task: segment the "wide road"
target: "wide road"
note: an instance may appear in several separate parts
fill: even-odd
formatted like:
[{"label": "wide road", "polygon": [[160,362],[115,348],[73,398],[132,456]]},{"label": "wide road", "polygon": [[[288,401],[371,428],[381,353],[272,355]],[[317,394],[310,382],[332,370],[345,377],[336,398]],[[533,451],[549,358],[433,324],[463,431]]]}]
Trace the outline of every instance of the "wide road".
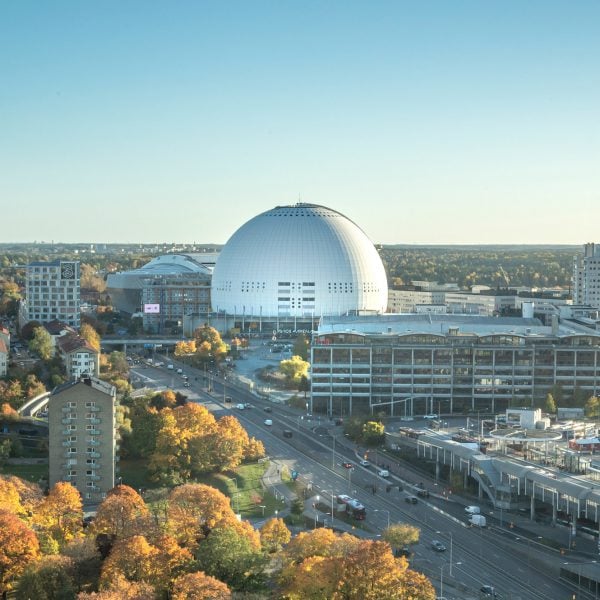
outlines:
[{"label": "wide road", "polygon": [[[465,600],[484,598],[479,590],[484,585],[492,586],[500,598],[516,600],[572,600],[573,590],[558,579],[561,558],[530,540],[516,539],[504,530],[490,527],[484,529],[468,527],[463,507],[440,497],[418,498],[417,504],[407,503],[406,498],[414,494],[417,488],[410,488],[393,474],[388,480],[378,476],[374,466],[363,467],[358,464],[360,456],[344,437],[340,428],[327,421],[300,416],[293,410],[258,399],[248,392],[235,388],[226,380],[212,376],[212,394],[207,393],[201,373],[184,366],[191,387],[184,387],[183,377],[165,367],[132,368],[132,376],[157,389],[169,388],[186,394],[190,401],[201,402],[217,415],[234,413],[250,434],[262,440],[269,456],[298,471],[304,481],[312,483],[314,494],[320,493],[323,504],[334,495],[346,493],[360,500],[367,508],[366,526],[376,538],[390,523],[405,522],[421,528],[421,538],[410,561],[411,567],[426,574],[433,582],[439,594],[442,584],[444,598]],[[440,540],[446,547],[446,551],[436,552],[431,546],[432,540]],[[250,402],[254,408],[237,410],[236,403]],[[293,438],[282,438],[283,429],[292,429]],[[343,462],[353,462],[354,469],[344,468]],[[592,597],[579,592],[577,599]],[[265,425],[264,419],[272,419],[273,425]],[[224,403],[226,396],[231,396],[232,403]],[[263,410],[268,406],[273,410],[268,413]]]}]

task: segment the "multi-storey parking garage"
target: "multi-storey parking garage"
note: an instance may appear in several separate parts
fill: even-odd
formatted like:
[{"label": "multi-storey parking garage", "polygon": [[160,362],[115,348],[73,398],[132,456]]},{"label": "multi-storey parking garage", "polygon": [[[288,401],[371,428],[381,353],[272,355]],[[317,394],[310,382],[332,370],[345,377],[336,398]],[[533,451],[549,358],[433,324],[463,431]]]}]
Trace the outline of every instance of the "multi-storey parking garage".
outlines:
[{"label": "multi-storey parking garage", "polygon": [[522,405],[529,405],[536,399],[543,399],[554,386],[560,385],[565,399],[577,392],[590,396],[600,393],[600,336],[592,333],[583,335],[562,327],[545,327],[536,319],[480,317],[461,315],[384,315],[371,317],[323,318],[313,340],[311,355],[312,374],[311,393],[313,411],[334,414],[345,414],[383,412],[393,415],[453,414],[471,411],[494,412],[503,411],[516,401]]}]

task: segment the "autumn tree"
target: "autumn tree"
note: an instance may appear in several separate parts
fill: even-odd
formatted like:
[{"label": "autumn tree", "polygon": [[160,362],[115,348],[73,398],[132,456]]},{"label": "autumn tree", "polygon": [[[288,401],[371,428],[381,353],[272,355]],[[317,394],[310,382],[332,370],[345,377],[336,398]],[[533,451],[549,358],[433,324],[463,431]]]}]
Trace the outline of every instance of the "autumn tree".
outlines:
[{"label": "autumn tree", "polygon": [[76,587],[73,576],[74,568],[74,561],[68,557],[53,555],[55,556],[46,556],[35,562],[29,564],[19,579],[16,589],[15,598],[19,600],[74,600],[76,596]]},{"label": "autumn tree", "polygon": [[545,412],[546,412],[550,414],[555,414],[557,410],[557,408],[556,403],[552,394],[550,393],[549,392],[546,396],[545,405],[544,404]]},{"label": "autumn tree", "polygon": [[187,341],[184,341],[177,342],[175,347],[174,354],[177,357],[181,357],[190,355],[195,353],[197,349],[195,340],[191,340]]},{"label": "autumn tree", "polygon": [[419,528],[406,523],[399,523],[389,526],[383,533],[383,539],[387,542],[394,548],[399,548],[418,543],[420,535],[420,530]]},{"label": "autumn tree", "polygon": [[147,507],[139,494],[129,486],[119,485],[108,492],[107,496],[99,506],[96,517],[91,527],[91,532],[96,535],[101,533],[115,536],[119,538],[124,537],[129,537],[148,530],[150,523],[150,515]]},{"label": "autumn tree", "polygon": [[302,377],[307,377],[310,364],[299,356],[292,356],[290,359],[282,360],[279,365],[279,370],[284,376],[289,385],[299,386],[298,385]]},{"label": "autumn tree", "polygon": [[42,323],[35,321],[30,321],[24,325],[21,329],[20,334],[21,338],[26,341],[30,341],[33,337],[35,329],[42,327]]},{"label": "autumn tree", "polygon": [[281,548],[289,542],[291,538],[291,533],[284,523],[283,519],[275,518],[267,521],[260,529],[260,536],[262,547],[267,551],[272,553],[281,550]]},{"label": "autumn tree", "polygon": [[131,537],[117,540],[113,546],[109,556],[103,563],[100,581],[100,589],[110,589],[112,583],[116,577],[121,576],[131,582],[144,582],[153,585],[158,578],[160,567],[158,563],[159,551],[147,541],[143,535],[136,535]]},{"label": "autumn tree", "polygon": [[266,454],[263,442],[253,437],[250,437],[248,443],[248,444],[244,450],[244,459],[250,461],[255,461],[266,456]]},{"label": "autumn tree", "polygon": [[[396,600],[400,598],[409,598],[416,600],[435,600],[435,592],[432,585],[424,576],[408,570],[408,563],[404,558],[396,559],[393,555],[389,544],[385,542],[363,541],[358,545],[355,551],[345,558],[343,566],[343,574],[333,598],[337,600]],[[410,587],[412,592],[418,594],[409,596],[405,592],[405,587]],[[418,579],[418,587],[409,583],[413,579]]]},{"label": "autumn tree", "polygon": [[196,348],[196,355],[202,360],[206,360],[213,359],[217,362],[221,361],[226,355],[228,350],[219,333],[215,328],[206,324],[195,329],[193,333],[193,338]]},{"label": "autumn tree", "polygon": [[19,408],[22,404],[24,400],[24,392],[21,383],[18,379],[14,379],[7,382],[3,381],[0,381],[0,400],[6,401],[14,408]]},{"label": "autumn tree", "polygon": [[80,280],[81,288],[84,289],[94,291],[100,293],[105,291],[106,287],[106,282],[102,277],[97,275],[96,269],[92,266],[85,263],[80,263]]},{"label": "autumn tree", "polygon": [[217,523],[230,522],[236,519],[231,507],[229,498],[213,487],[202,484],[187,484],[174,488],[169,497],[168,516],[168,529],[183,546],[195,548],[199,539],[207,535],[214,528]]},{"label": "autumn tree", "polygon": [[90,593],[82,592],[77,595],[77,600],[156,600],[157,595],[153,586],[144,582],[130,582],[121,575],[116,575],[114,579],[108,583],[108,587],[99,592],[92,592]]},{"label": "autumn tree", "polygon": [[362,438],[365,445],[373,447],[378,445],[382,443],[384,436],[384,425],[380,422],[371,421],[367,421],[362,428]]},{"label": "autumn tree", "polygon": [[280,578],[280,585],[283,597],[289,600],[325,600],[333,597],[342,575],[342,562],[337,558],[318,556],[310,556],[297,565],[287,566],[282,572]]},{"label": "autumn tree", "polygon": [[88,323],[83,323],[80,329],[80,337],[87,341],[95,350],[100,351],[101,344],[101,340],[99,335],[95,329]]},{"label": "autumn tree", "polygon": [[57,482],[35,510],[33,520],[39,533],[41,544],[47,550],[56,551],[74,538],[81,535],[83,515],[82,502],[79,491],[68,482]]},{"label": "autumn tree", "polygon": [[171,581],[187,569],[192,561],[192,556],[189,551],[178,546],[174,539],[167,536],[158,537],[155,545],[151,544],[144,536],[139,535],[118,540],[114,545],[109,556],[103,564],[100,582],[100,588],[110,588],[114,579],[121,576],[129,582],[144,582],[152,585],[155,590],[165,594]]},{"label": "autumn tree", "polygon": [[34,398],[34,397],[46,392],[46,387],[38,378],[35,374],[31,373],[26,376],[24,384],[25,390],[25,396],[29,399]]},{"label": "autumn tree", "polygon": [[38,354],[42,360],[49,360],[54,355],[54,348],[51,335],[49,333],[44,327],[38,327],[34,329],[32,338],[29,342],[28,346],[30,351]]},{"label": "autumn tree", "polygon": [[172,600],[230,600],[232,596],[229,587],[224,583],[202,572],[196,572],[180,576],[174,581],[171,596]]},{"label": "autumn tree", "polygon": [[0,594],[10,590],[27,565],[39,557],[39,544],[35,533],[13,513],[5,511],[0,511]]},{"label": "autumn tree", "polygon": [[23,506],[16,486],[9,480],[3,477],[0,477],[0,511],[6,511],[16,515],[25,515],[25,510]]}]

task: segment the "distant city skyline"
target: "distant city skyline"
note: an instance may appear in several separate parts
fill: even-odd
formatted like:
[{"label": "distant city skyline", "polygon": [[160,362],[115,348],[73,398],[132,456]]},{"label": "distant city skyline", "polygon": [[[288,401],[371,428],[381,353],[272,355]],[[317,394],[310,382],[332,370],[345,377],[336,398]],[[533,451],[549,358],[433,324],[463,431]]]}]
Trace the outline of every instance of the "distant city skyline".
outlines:
[{"label": "distant city skyline", "polygon": [[2,242],[179,243],[222,244],[249,219],[276,206],[301,202],[324,205],[352,219],[377,244],[581,244],[598,240],[597,225],[600,212],[600,41],[597,34],[600,4],[590,1],[471,2],[303,2],[120,2],[86,3],[58,0],[50,3],[22,2],[0,4],[0,52],[3,57],[0,102],[0,204],[3,210]]}]

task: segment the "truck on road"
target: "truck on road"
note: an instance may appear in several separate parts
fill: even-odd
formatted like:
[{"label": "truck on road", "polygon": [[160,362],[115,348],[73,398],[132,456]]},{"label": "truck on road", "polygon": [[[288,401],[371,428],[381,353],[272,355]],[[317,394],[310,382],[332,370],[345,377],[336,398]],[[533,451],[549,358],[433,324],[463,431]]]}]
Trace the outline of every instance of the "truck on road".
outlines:
[{"label": "truck on road", "polygon": [[487,524],[485,516],[478,514],[474,514],[472,515],[471,515],[468,522],[473,526],[482,527],[486,527]]}]

